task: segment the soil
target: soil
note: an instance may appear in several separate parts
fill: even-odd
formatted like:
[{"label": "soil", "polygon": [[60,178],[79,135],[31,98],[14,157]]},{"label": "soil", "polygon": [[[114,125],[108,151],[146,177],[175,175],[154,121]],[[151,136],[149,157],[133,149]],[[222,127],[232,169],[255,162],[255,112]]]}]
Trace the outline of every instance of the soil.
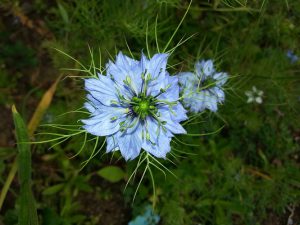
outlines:
[{"label": "soil", "polygon": [[113,184],[109,183],[102,179],[97,178],[98,181],[96,182],[99,188],[99,192],[103,192],[105,193],[108,189],[108,196],[103,198],[103,196],[97,198],[94,193],[83,193],[79,195],[78,200],[82,203],[82,208],[81,213],[89,217],[98,218],[99,220],[99,224],[114,225],[127,225],[131,217],[130,208],[125,204],[124,199],[123,193],[119,183]]},{"label": "soil", "polygon": [[[285,210],[287,211],[284,215],[280,216],[275,213],[271,211],[268,215],[268,217],[263,224],[266,225],[299,225],[300,223],[300,207],[296,207],[293,209],[291,208],[293,207],[289,207],[290,209],[291,210]],[[291,212],[293,211],[293,213]]]}]

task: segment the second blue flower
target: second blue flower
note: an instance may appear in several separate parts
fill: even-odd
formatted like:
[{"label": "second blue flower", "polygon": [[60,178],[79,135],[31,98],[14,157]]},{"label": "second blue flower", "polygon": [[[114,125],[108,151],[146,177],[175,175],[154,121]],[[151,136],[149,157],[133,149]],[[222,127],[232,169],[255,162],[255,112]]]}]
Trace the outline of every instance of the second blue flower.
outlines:
[{"label": "second blue flower", "polygon": [[184,104],[190,111],[195,113],[203,111],[206,109],[208,109],[214,112],[217,111],[217,107],[218,103],[222,103],[225,99],[225,95],[222,87],[228,79],[227,73],[222,72],[218,73],[215,69],[212,60],[204,60],[196,62],[194,72],[182,72],[178,74],[179,80],[181,87],[182,98]]}]

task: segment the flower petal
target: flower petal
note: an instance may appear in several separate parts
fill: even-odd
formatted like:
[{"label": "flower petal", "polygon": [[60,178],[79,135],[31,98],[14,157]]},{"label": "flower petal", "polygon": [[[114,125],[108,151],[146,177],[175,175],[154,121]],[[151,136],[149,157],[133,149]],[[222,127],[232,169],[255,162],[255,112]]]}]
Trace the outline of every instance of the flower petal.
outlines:
[{"label": "flower petal", "polygon": [[262,90],[258,90],[257,95],[262,96],[264,92]]},{"label": "flower petal", "polygon": [[216,86],[216,87],[211,88],[210,91],[212,94],[213,96],[214,94],[217,100],[217,102],[221,103],[222,102],[225,100],[225,95],[224,91],[220,88]]},{"label": "flower petal", "polygon": [[212,111],[215,112],[217,111],[217,98],[214,96],[207,96],[205,104],[206,104],[206,108],[207,108]]},{"label": "flower petal", "polygon": [[87,102],[85,104],[84,102],[84,107],[91,113],[93,114],[95,111],[96,110],[94,106],[91,104]]},{"label": "flower petal", "polygon": [[193,111],[194,112],[199,112],[204,111],[206,107],[206,103],[207,91],[203,91],[195,93],[193,97],[190,101],[195,101],[193,102],[195,103],[191,104],[191,108]]},{"label": "flower petal", "polygon": [[122,52],[119,52],[116,58],[116,59],[115,63],[114,63],[110,61],[109,62],[106,66],[107,70],[107,74],[111,75],[117,82],[121,84],[126,78],[126,74],[127,76],[129,71],[130,72],[132,68],[138,65],[138,61],[135,60],[124,55],[123,54]]},{"label": "flower petal", "polygon": [[119,123],[114,121],[114,122],[108,120],[100,121],[96,118],[91,118],[87,120],[83,120],[81,121],[85,124],[83,127],[86,131],[96,136],[105,136],[110,135],[117,132],[119,129]]},{"label": "flower petal", "polygon": [[108,136],[106,140],[106,151],[107,153],[113,151],[117,151],[115,150],[119,149],[115,138],[113,137],[115,136]]},{"label": "flower petal", "polygon": [[212,60],[206,60],[208,61],[203,60],[201,61],[196,62],[195,67],[195,71],[197,75],[201,80],[205,80],[206,78],[207,77],[212,75],[215,71]]},{"label": "flower petal", "polygon": [[118,135],[116,135],[116,140],[118,144],[120,151],[125,160],[132,160],[137,157],[140,153],[142,145],[141,134],[141,127],[139,127],[136,131],[130,134],[122,133],[123,132],[118,132]]},{"label": "flower petal", "polygon": [[181,72],[177,74],[178,78],[179,78],[178,81],[181,85],[181,86],[186,87],[194,86],[192,85],[198,82],[196,81],[198,80],[194,73],[190,72]]},{"label": "flower petal", "polygon": [[252,91],[245,91],[245,95],[248,97],[254,96],[253,95]]},{"label": "flower petal", "polygon": [[142,53],[140,63],[139,61],[139,66],[140,66],[143,72],[145,72],[149,66],[149,61],[146,56]]},{"label": "flower petal", "polygon": [[261,104],[262,102],[262,98],[260,97],[256,97],[255,100],[258,104]]},{"label": "flower petal", "polygon": [[177,134],[186,134],[186,132],[184,128],[180,125],[180,123],[172,119],[171,115],[172,113],[168,110],[164,108],[162,109],[163,108],[159,109],[159,113],[161,114],[160,118],[161,120],[166,122],[165,127],[166,128],[172,133]]},{"label": "flower petal", "polygon": [[152,119],[148,118],[147,121],[147,129],[150,136],[150,140],[146,139],[145,137],[142,143],[142,148],[146,151],[155,156],[161,158],[165,158],[167,153],[171,150],[170,145],[171,138],[169,133],[168,132],[164,132],[157,124],[157,122]]},{"label": "flower petal", "polygon": [[141,74],[143,73],[143,68],[140,63],[139,61],[133,59],[122,54],[122,52],[119,52],[118,56],[117,54],[116,62],[114,63],[110,61],[106,66],[107,70],[107,74],[109,74],[115,81],[119,86],[121,88],[123,87],[121,86],[126,86],[125,82],[124,81],[129,79],[132,83],[128,87],[137,94],[139,92],[142,82]]},{"label": "flower petal", "polygon": [[[168,89],[166,91],[166,92],[158,96],[158,99],[161,99],[169,101],[169,102],[176,101],[179,99],[179,92],[178,77],[176,76],[171,76],[167,75],[165,80],[165,84],[163,88],[166,88]],[[168,88],[166,87],[169,85],[171,85]]]},{"label": "flower petal", "polygon": [[187,112],[182,105],[183,104],[178,103],[178,104],[172,107],[172,111],[175,113],[171,113],[171,119],[175,121],[180,122],[188,119],[187,115],[186,114]]},{"label": "flower petal", "polygon": [[247,100],[247,103],[250,103],[254,101],[254,97],[250,96]]},{"label": "flower petal", "polygon": [[115,101],[118,102],[119,100],[116,93],[117,93],[113,81],[109,78],[105,76],[99,76],[99,79],[95,79],[93,78],[89,79],[85,79],[85,89],[89,92],[92,97],[96,99],[103,104],[108,106],[111,105],[111,101]]},{"label": "flower petal", "polygon": [[160,54],[155,54],[150,60],[148,65],[147,72],[148,73],[152,76],[151,77],[155,79],[159,76],[161,72],[163,73],[165,72],[168,58],[169,55],[164,53],[158,53]]},{"label": "flower petal", "polygon": [[123,120],[125,120],[123,118],[126,114],[126,110],[125,108],[117,107],[108,107],[104,105],[102,105],[94,111],[91,118],[81,120],[85,125],[82,127],[90,133],[97,136],[105,136],[110,135],[117,132],[120,128],[119,123]]},{"label": "flower petal", "polygon": [[213,75],[213,79],[217,80],[216,81],[216,85],[219,86],[223,86],[226,82],[228,78],[228,74],[224,72],[220,72],[222,73],[216,73]]}]

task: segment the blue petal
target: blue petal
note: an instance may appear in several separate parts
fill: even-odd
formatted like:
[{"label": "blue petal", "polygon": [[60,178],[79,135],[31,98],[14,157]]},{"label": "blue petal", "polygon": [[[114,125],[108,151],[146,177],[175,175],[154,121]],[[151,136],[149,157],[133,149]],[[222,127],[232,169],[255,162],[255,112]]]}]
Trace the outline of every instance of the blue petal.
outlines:
[{"label": "blue petal", "polygon": [[126,134],[121,132],[118,132],[118,135],[116,135],[116,140],[118,144],[120,151],[125,160],[131,160],[137,157],[140,153],[142,145],[141,134],[141,128],[139,125],[137,130],[136,128],[136,131],[130,134]]},{"label": "blue petal", "polygon": [[100,101],[94,97],[90,94],[87,94],[87,99],[89,102],[94,108],[98,108],[100,105],[100,108],[104,105],[100,102],[102,101]]},{"label": "blue petal", "polygon": [[160,109],[158,110],[161,115],[160,118],[161,120],[166,122],[166,124],[164,125],[171,133],[178,134],[186,134],[186,132],[184,128],[180,125],[180,123],[172,119],[171,115],[172,113],[167,109]]},{"label": "blue petal", "polygon": [[152,78],[156,78],[160,75],[161,71],[163,73],[165,72],[168,58],[169,55],[164,53],[158,53],[160,54],[155,54],[150,60],[148,65],[147,72],[150,73],[150,74]]},{"label": "blue petal", "polygon": [[106,140],[106,146],[107,144],[106,151],[107,153],[113,151],[117,150],[118,148],[117,142],[116,141],[114,137],[115,136],[108,136]]},{"label": "blue petal", "polygon": [[207,108],[212,111],[215,112],[217,111],[217,100],[216,96],[212,95],[210,95],[206,97],[206,102],[205,100],[206,108]]},{"label": "blue petal", "polygon": [[170,152],[170,144],[171,138],[164,134],[162,134],[158,137],[158,141],[155,143],[151,143],[150,141],[146,140],[143,141],[142,147],[143,149],[156,157],[161,158],[165,158],[167,153]]},{"label": "blue petal", "polygon": [[93,114],[95,111],[96,110],[94,106],[91,104],[87,102],[85,104],[84,102],[84,107],[91,113]]},{"label": "blue petal", "polygon": [[121,52],[119,52],[116,58],[116,63],[115,61],[116,66],[117,66],[124,69],[128,71],[132,69],[131,68],[137,65],[138,63],[138,61],[131,58],[125,55]]},{"label": "blue petal", "polygon": [[217,80],[216,81],[216,85],[219,86],[223,86],[226,82],[228,78],[228,74],[223,72],[219,73],[215,73],[213,76],[213,79]]},{"label": "blue petal", "polygon": [[179,79],[179,83],[184,87],[190,87],[197,83],[198,78],[197,77],[194,73],[190,72],[182,72],[178,74],[177,75]]},{"label": "blue petal", "polygon": [[167,88],[168,85],[172,85],[166,90],[167,91],[159,96],[158,95],[158,99],[161,99],[166,100],[171,102],[174,101],[178,101],[179,97],[179,93],[178,78],[177,76],[171,76],[167,75],[165,81],[165,83],[163,88]]},{"label": "blue petal", "polygon": [[[110,135],[117,132],[120,128],[119,124],[122,120],[122,119],[126,114],[126,110],[125,108],[117,107],[107,107],[103,105],[94,112],[92,117],[87,119],[81,120],[85,125],[82,127],[90,133],[97,136],[105,136]],[[116,120],[112,120],[115,116]]]},{"label": "blue petal", "polygon": [[143,69],[141,65],[138,61],[128,57],[124,55],[120,52],[117,57],[115,63],[114,63],[110,61],[106,66],[107,70],[107,74],[108,74],[113,77],[113,78],[118,84],[120,88],[125,85],[124,81],[129,77],[131,81],[131,83],[130,87],[137,95],[139,91],[142,83],[141,73],[142,74],[143,73]]},{"label": "blue petal", "polygon": [[154,79],[153,79],[148,83],[147,88],[147,93],[148,97],[150,95],[155,96],[160,93],[160,90],[165,88],[166,86],[166,76],[168,75],[166,71],[165,73],[161,73],[159,76]]},{"label": "blue petal", "polygon": [[141,65],[136,65],[138,66],[133,67],[129,74],[132,79],[131,82],[131,86],[134,90],[136,94],[139,94],[141,90],[143,80],[142,77],[142,73],[144,73],[143,68]]},{"label": "blue petal", "polygon": [[111,101],[115,101],[118,102],[119,100],[116,94],[117,92],[115,88],[114,83],[111,79],[105,76],[100,76],[99,79],[92,79],[94,78],[89,79],[85,79],[85,88],[92,96],[94,98],[99,101],[103,104],[109,106],[111,103]]},{"label": "blue petal", "polygon": [[199,78],[204,79],[206,79],[207,76],[211,76],[215,71],[212,60],[206,60],[208,61],[203,60],[201,61],[196,62],[195,67],[196,74],[197,74]]},{"label": "blue petal", "polygon": [[137,216],[134,220],[129,222],[128,225],[148,225],[148,223],[147,218],[141,216]]},{"label": "blue petal", "polygon": [[105,136],[110,135],[117,132],[119,129],[119,125],[117,122],[105,121],[100,121],[96,118],[91,118],[87,120],[83,120],[81,121],[85,124],[83,127],[86,131],[96,136]]},{"label": "blue petal", "polygon": [[189,118],[187,116],[186,114],[187,112],[182,105],[183,104],[178,103],[178,104],[172,107],[172,111],[175,113],[171,113],[171,119],[175,121],[180,122],[185,120]]},{"label": "blue petal", "polygon": [[178,102],[177,105],[173,106],[170,108],[169,106],[165,105],[158,107],[159,112],[168,112],[172,121],[180,122],[185,120],[188,119],[187,114],[186,116],[187,111],[182,105],[182,104]]},{"label": "blue petal", "polygon": [[225,94],[223,90],[221,88],[217,87],[214,87],[209,90],[213,93],[214,93],[214,94],[216,97],[218,102],[220,102],[220,103],[224,101],[225,99]]},{"label": "blue petal", "polygon": [[127,71],[122,68],[123,67],[118,67],[117,65],[110,61],[106,64],[106,66],[107,76],[111,76],[112,78],[113,79],[120,84],[123,84],[123,80],[125,80],[126,79]]},{"label": "blue petal", "polygon": [[137,129],[141,129],[140,126],[142,126],[141,123],[140,119],[138,117],[134,117],[132,118],[127,118],[126,122],[128,123],[128,127],[125,132],[126,134],[130,134],[134,132],[137,132]]},{"label": "blue petal", "polygon": [[139,61],[139,66],[140,66],[143,72],[145,72],[149,66],[149,61],[146,56],[142,53],[140,63]]},{"label": "blue petal", "polygon": [[118,52],[120,53],[117,55],[115,63],[114,63],[110,61],[109,62],[106,66],[107,72],[107,74],[111,75],[113,78],[121,84],[125,80],[128,73],[134,67],[138,65],[138,61],[137,61],[122,54],[122,52]]},{"label": "blue petal", "polygon": [[293,54],[291,50],[288,50],[286,54],[288,58],[292,57]]},{"label": "blue petal", "polygon": [[291,59],[291,62],[294,63],[298,61],[298,56],[294,55],[293,55]]},{"label": "blue petal", "polygon": [[194,95],[190,98],[185,100],[186,103],[189,103],[191,108],[190,108],[192,112],[196,112],[194,113],[200,112],[204,110],[205,110],[205,101],[206,97],[205,93],[201,92],[196,92],[198,93],[194,93]]},{"label": "blue petal", "polygon": [[144,135],[147,131],[149,133],[151,142],[156,143],[159,135],[161,131],[160,126],[159,128],[158,123],[154,118],[150,117],[147,117],[146,122],[145,120],[144,131],[145,132]]},{"label": "blue petal", "polygon": [[151,118],[147,118],[147,129],[150,136],[150,141],[145,138],[144,139],[142,144],[142,148],[146,151],[155,156],[159,158],[165,158],[167,153],[170,151],[170,146],[171,136],[172,136],[169,132],[165,132],[158,126],[157,121]]},{"label": "blue petal", "polygon": [[[166,88],[166,87],[169,83],[169,77],[170,77],[167,71],[166,70],[166,66],[168,55],[166,54],[157,54],[153,56],[153,57],[150,61],[148,66],[147,75],[148,73],[151,75],[151,79],[152,78],[148,84],[147,89],[147,95],[151,95],[153,96],[157,95],[160,91],[162,89]],[[158,63],[158,65],[152,65],[151,66],[151,62],[154,64],[154,62]],[[159,59],[164,62],[159,62]],[[156,69],[154,69],[150,67],[154,67]],[[160,63],[163,65],[159,65]]]}]

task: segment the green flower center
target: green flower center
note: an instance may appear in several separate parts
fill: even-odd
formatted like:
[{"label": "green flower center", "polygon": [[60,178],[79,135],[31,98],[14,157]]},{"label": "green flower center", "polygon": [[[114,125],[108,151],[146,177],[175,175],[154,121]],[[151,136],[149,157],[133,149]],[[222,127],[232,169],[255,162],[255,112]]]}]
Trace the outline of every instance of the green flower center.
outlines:
[{"label": "green flower center", "polygon": [[155,104],[155,98],[152,96],[148,96],[140,95],[142,96],[133,97],[131,101],[132,103],[132,108],[133,112],[139,116],[140,116],[141,119],[145,119],[148,115],[152,115],[156,113],[157,111]]},{"label": "green flower center", "polygon": [[141,111],[147,112],[149,108],[150,105],[148,101],[142,101],[139,103],[139,107]]}]

